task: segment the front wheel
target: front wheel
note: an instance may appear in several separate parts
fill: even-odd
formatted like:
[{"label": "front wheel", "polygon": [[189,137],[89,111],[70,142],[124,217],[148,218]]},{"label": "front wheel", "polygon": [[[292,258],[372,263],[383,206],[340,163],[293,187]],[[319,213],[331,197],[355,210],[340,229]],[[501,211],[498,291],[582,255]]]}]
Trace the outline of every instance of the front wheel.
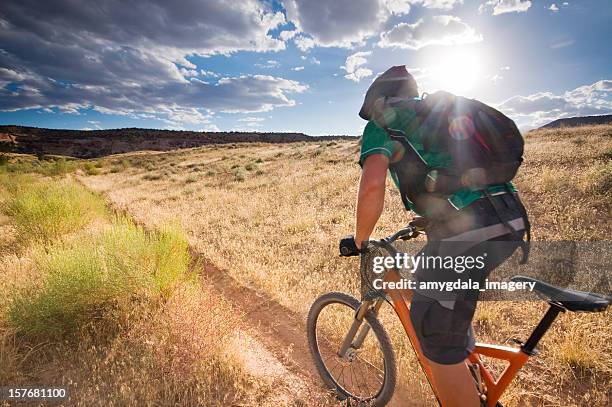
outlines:
[{"label": "front wheel", "polygon": [[355,315],[361,304],[359,300],[348,294],[337,292],[331,292],[320,297],[314,302],[308,314],[307,329],[310,350],[319,374],[324,383],[341,399],[350,399],[364,405],[383,406],[389,402],[395,389],[397,373],[395,356],[388,335],[374,313],[370,311],[366,313],[355,340],[344,355],[340,356],[339,351],[346,336],[355,321]]}]

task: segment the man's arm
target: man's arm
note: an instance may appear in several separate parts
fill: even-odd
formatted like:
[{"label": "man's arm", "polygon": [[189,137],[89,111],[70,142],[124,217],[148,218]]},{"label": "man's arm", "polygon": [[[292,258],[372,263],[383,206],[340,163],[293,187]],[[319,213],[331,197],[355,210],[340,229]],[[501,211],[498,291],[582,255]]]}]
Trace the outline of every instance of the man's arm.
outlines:
[{"label": "man's arm", "polygon": [[357,201],[355,241],[359,249],[362,241],[368,240],[383,210],[384,204],[386,177],[389,164],[389,158],[383,154],[374,154],[367,157],[363,163],[362,171]]}]

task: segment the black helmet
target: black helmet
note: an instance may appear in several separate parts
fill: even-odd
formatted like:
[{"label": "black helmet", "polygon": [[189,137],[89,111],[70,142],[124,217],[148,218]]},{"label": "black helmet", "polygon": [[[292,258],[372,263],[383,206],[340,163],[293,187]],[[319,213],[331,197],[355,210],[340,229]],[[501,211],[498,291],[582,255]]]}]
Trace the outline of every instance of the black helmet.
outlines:
[{"label": "black helmet", "polygon": [[373,107],[376,100],[382,97],[397,97],[410,98],[418,96],[418,88],[415,80],[411,74],[407,71],[405,65],[401,65],[392,67],[375,79],[368,89],[365,96],[364,101],[360,110],[359,115],[363,120],[371,120]]}]

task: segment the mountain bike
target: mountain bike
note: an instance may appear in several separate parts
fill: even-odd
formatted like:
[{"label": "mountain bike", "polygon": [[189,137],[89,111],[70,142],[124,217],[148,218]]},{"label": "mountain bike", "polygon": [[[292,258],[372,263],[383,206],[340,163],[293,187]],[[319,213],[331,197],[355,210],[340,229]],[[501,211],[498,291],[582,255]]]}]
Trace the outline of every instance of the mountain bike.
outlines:
[{"label": "mountain bike", "polygon": [[[384,406],[390,401],[395,390],[397,379],[396,358],[388,335],[377,316],[384,302],[388,302],[398,316],[436,398],[436,391],[428,361],[423,355],[409,315],[411,292],[407,290],[375,290],[370,281],[362,301],[346,293],[332,292],[322,295],[311,306],[307,321],[307,331],[309,346],[315,365],[322,380],[328,388],[335,392],[337,398],[358,405]],[[609,298],[591,293],[557,287],[529,277],[515,276],[510,281],[535,283],[532,290],[549,303],[549,307],[527,340],[523,342],[516,340],[517,346],[504,346],[477,342],[474,350],[466,362],[471,372],[483,406],[492,407],[501,407],[500,398],[529,358],[538,353],[536,346],[559,314],[563,312],[602,312],[609,306]],[[366,251],[377,247],[393,257],[400,252],[393,243],[398,239],[409,240],[421,234],[423,230],[412,223],[392,235],[377,241],[369,241]],[[507,361],[507,367],[498,376],[484,364],[483,357]],[[402,278],[397,269],[391,268],[386,271],[383,278],[385,282],[396,282]]]}]

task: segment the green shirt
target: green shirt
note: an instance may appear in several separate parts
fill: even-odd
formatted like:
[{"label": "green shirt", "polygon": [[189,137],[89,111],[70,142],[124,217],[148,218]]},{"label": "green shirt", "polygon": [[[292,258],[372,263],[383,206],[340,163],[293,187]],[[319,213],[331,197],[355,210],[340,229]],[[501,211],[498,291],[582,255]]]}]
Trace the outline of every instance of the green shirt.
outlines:
[{"label": "green shirt", "polygon": [[[410,109],[388,108],[385,112],[386,123],[390,123],[389,128],[401,130],[405,133],[407,140],[428,166],[440,168],[448,167],[451,163],[451,158],[449,154],[443,151],[437,151],[433,148],[426,152],[422,143],[421,132],[415,114]],[[392,139],[384,130],[373,121],[369,121],[364,130],[361,142],[361,152],[358,164],[362,165],[366,157],[376,154],[384,154],[392,163],[402,158],[403,147],[400,142]],[[483,191],[469,188],[462,188],[446,198],[452,206],[459,210],[484,197]],[[488,188],[489,193],[494,194],[505,190],[507,185],[495,185]],[[390,175],[399,190],[399,181],[396,174],[390,170]],[[414,211],[414,205],[407,199],[408,209]],[[512,183],[507,183],[511,190],[516,191]]]}]

